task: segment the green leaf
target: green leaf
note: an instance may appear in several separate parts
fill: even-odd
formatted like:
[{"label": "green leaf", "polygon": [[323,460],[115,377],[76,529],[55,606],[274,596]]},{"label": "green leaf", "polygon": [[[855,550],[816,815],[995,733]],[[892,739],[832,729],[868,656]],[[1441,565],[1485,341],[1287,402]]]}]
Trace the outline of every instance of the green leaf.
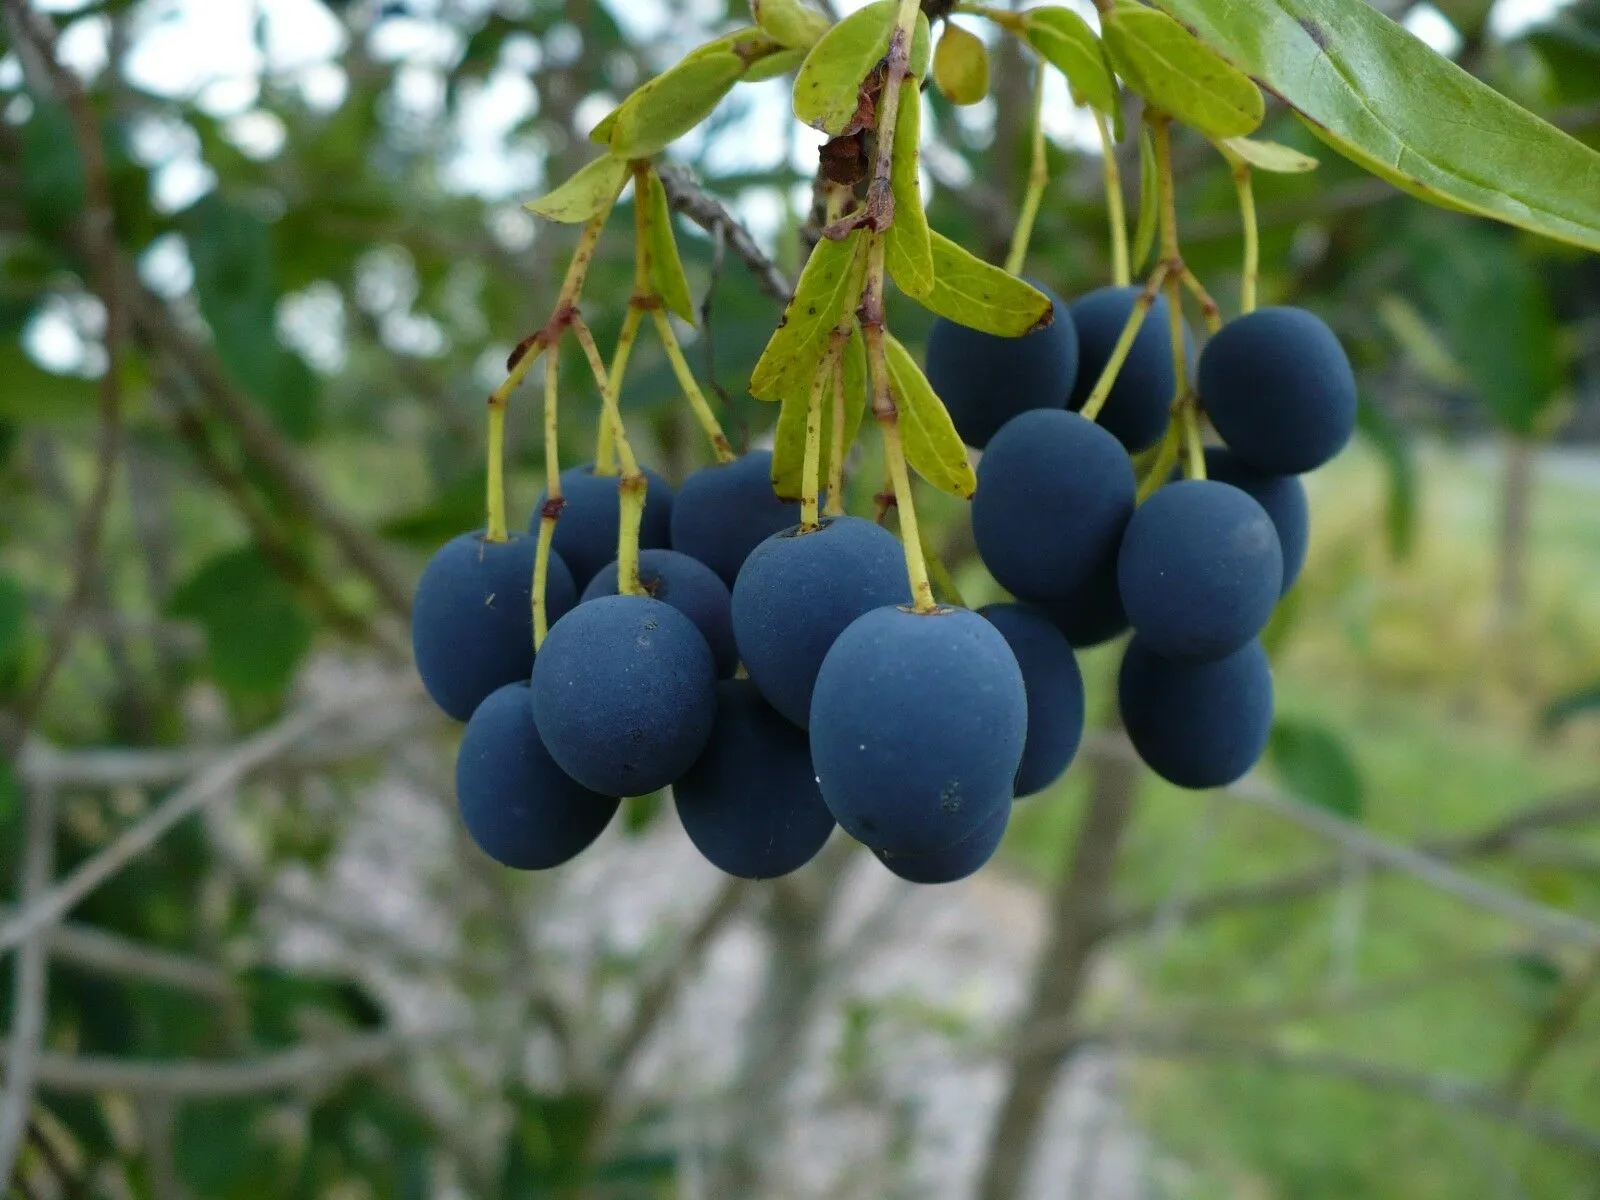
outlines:
[{"label": "green leaf", "polygon": [[1548,731],[1552,731],[1579,717],[1600,712],[1600,681],[1559,698],[1545,709],[1541,717],[1541,726]]},{"label": "green leaf", "polygon": [[283,692],[311,644],[314,627],[302,611],[294,594],[253,545],[214,556],[177,589],[167,608],[171,615],[197,621],[205,631],[210,664],[218,684],[231,694],[242,697],[275,696]]},{"label": "green leaf", "polygon": [[824,35],[830,26],[829,17],[798,0],[751,0],[750,7],[757,26],[786,48],[808,49]]},{"label": "green leaf", "polygon": [[28,226],[41,231],[54,232],[65,230],[84,209],[86,194],[85,174],[72,119],[65,107],[54,101],[38,104],[22,132],[19,179],[22,203]]},{"label": "green leaf", "polygon": [[[860,329],[856,324],[845,348],[842,360],[844,375],[845,428],[842,443],[842,452],[846,457],[854,445],[867,409],[871,388],[865,341]],[[824,454],[825,460],[831,463],[831,454]],[[831,446],[831,406],[829,426]]]},{"label": "green leaf", "polygon": [[1398,562],[1407,558],[1414,544],[1419,504],[1416,464],[1410,438],[1398,423],[1366,397],[1361,395],[1358,402],[1357,427],[1378,452],[1383,461],[1388,482],[1385,523],[1391,557]]},{"label": "green leaf", "polygon": [[1465,390],[1471,386],[1470,378],[1432,327],[1408,299],[1395,293],[1386,293],[1378,298],[1374,311],[1379,321],[1399,345],[1409,363],[1428,381],[1439,387]]},{"label": "green leaf", "polygon": [[613,203],[629,172],[627,160],[611,154],[606,154],[586,164],[554,190],[525,205],[527,209],[548,219],[563,223],[578,224],[586,222],[605,211]]},{"label": "green leaf", "polygon": [[10,573],[0,573],[0,683],[20,661],[28,633],[28,609],[26,595],[20,583]]},{"label": "green leaf", "polygon": [[645,796],[628,798],[623,805],[623,832],[630,837],[636,837],[644,833],[653,825],[664,810],[664,793],[659,791]]},{"label": "green leaf", "polygon": [[1104,41],[1112,63],[1127,85],[1160,110],[1211,137],[1220,138],[1249,134],[1262,123],[1265,102],[1256,84],[1165,13],[1125,5],[1104,16],[1102,24]]},{"label": "green leaf", "polygon": [[1135,272],[1142,270],[1155,244],[1159,214],[1159,195],[1158,166],[1152,138],[1147,127],[1141,126],[1139,133],[1140,171],[1140,199],[1131,253],[1131,266]]},{"label": "green leaf", "polygon": [[1240,160],[1254,168],[1272,173],[1289,174],[1305,173],[1317,169],[1318,160],[1290,147],[1268,140],[1235,137],[1221,139],[1217,144],[1229,161]]},{"label": "green leaf", "polygon": [[1587,103],[1600,99],[1600,31],[1558,21],[1528,33],[1524,39],[1537,53],[1550,73],[1555,99],[1563,104],[1574,105]]},{"label": "green leaf", "polygon": [[1360,0],[1154,0],[1222,54],[1301,113],[1314,132],[1339,153],[1411,194],[1436,204],[1493,218],[1563,241],[1600,250],[1600,155],[1481,83]]},{"label": "green leaf", "polygon": [[909,78],[902,84],[900,104],[895,130],[891,183],[895,205],[895,218],[886,235],[886,263],[897,285],[910,296],[920,299],[927,296],[934,286],[934,269],[930,231],[920,192],[919,170],[920,152],[921,95],[915,80]]},{"label": "green leaf", "polygon": [[931,63],[932,51],[931,25],[925,13],[918,11],[909,56],[908,73],[920,80],[926,78]]},{"label": "green leaf", "polygon": [[654,170],[647,172],[646,217],[651,278],[668,310],[692,325],[696,323],[696,310],[676,243],[670,208],[663,184]]},{"label": "green leaf", "polygon": [[797,69],[803,62],[807,52],[805,49],[785,49],[762,57],[751,64],[743,77],[743,82],[754,83],[777,77]]},{"label": "green leaf", "polygon": [[17,845],[15,824],[22,810],[22,792],[10,758],[0,758],[0,833],[6,833],[9,844]]},{"label": "green leaf", "polygon": [[931,240],[935,281],[932,289],[920,302],[933,313],[966,326],[1003,337],[1018,337],[1048,324],[1055,318],[1050,298],[1022,280],[974,256],[952,240],[933,230]]},{"label": "green leaf", "polygon": [[[804,459],[810,399],[810,383],[804,388],[796,388],[783,398],[775,428],[771,472],[772,488],[781,500],[798,501],[803,495],[805,482]],[[825,383],[823,392],[822,429],[826,429],[832,390],[831,385]],[[822,442],[823,454],[819,456],[819,471],[824,479],[826,472],[826,440]]]},{"label": "green leaf", "polygon": [[1280,717],[1272,730],[1268,750],[1270,761],[1287,788],[1304,800],[1352,820],[1362,819],[1365,802],[1365,784],[1359,768],[1336,733],[1321,724]]},{"label": "green leaf", "polygon": [[1098,110],[1112,116],[1120,129],[1121,113],[1117,87],[1102,43],[1082,16],[1072,10],[1060,7],[1042,7],[1023,12],[1025,36],[1032,47],[1066,77],[1074,95]]},{"label": "green leaf", "polygon": [[831,27],[812,47],[800,69],[794,85],[794,111],[799,120],[832,136],[841,135],[858,111],[862,83],[888,51],[898,5],[897,0],[876,0]]},{"label": "green leaf", "polygon": [[484,520],[486,485],[486,470],[481,466],[447,484],[428,504],[388,518],[378,528],[383,537],[431,550],[464,530],[481,526]]},{"label": "green leaf", "polygon": [[890,381],[900,418],[900,428],[907,462],[934,487],[962,499],[970,499],[976,488],[976,478],[964,445],[945,407],[908,350],[894,337],[886,334],[884,344]]},{"label": "green leaf", "polygon": [[178,1176],[197,1195],[222,1200],[280,1193],[283,1156],[269,1139],[267,1102],[253,1098],[190,1100],[180,1106],[172,1133],[172,1157]]},{"label": "green leaf", "polygon": [[961,26],[948,22],[933,54],[933,77],[942,94],[953,103],[959,105],[976,104],[987,95],[990,83],[990,64],[987,50],[981,39]]},{"label": "green leaf", "polygon": [[510,1197],[546,1197],[587,1181],[589,1174],[588,1152],[602,1107],[597,1097],[581,1092],[551,1095],[532,1094],[519,1088],[512,1089],[513,1125],[505,1146],[500,1194]]},{"label": "green leaf", "polygon": [[865,269],[865,238],[857,230],[841,241],[820,240],[806,262],[792,298],[753,371],[748,389],[757,399],[780,400],[807,387],[826,349],[829,333],[857,302]]},{"label": "green leaf", "polygon": [[672,68],[636,89],[609,119],[608,139],[612,154],[622,159],[650,158],[704,120],[745,72],[747,61],[732,50],[717,48],[694,52]]}]

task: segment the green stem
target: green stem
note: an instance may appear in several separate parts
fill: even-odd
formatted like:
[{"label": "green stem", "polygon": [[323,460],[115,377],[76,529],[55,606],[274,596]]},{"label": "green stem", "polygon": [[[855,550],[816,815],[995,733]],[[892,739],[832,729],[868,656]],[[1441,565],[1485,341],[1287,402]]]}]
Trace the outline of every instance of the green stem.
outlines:
[{"label": "green stem", "polygon": [[1157,174],[1160,198],[1160,235],[1163,260],[1167,263],[1168,273],[1165,281],[1175,385],[1175,402],[1188,392],[1186,347],[1183,332],[1181,278],[1185,270],[1181,257],[1178,232],[1174,176],[1171,161],[1170,117],[1159,112],[1150,118],[1157,161]]},{"label": "green stem", "polygon": [[541,510],[532,591],[534,648],[541,647],[548,631],[548,616],[545,599],[548,579],[549,559],[556,523],[563,504],[559,465],[558,430],[558,375],[559,355],[551,354],[546,359],[545,373],[544,424],[546,498]]},{"label": "green stem", "polygon": [[1259,273],[1259,230],[1253,192],[1251,169],[1247,163],[1235,163],[1232,173],[1240,207],[1243,230],[1244,258],[1240,297],[1242,313],[1249,314],[1257,307],[1257,288]]},{"label": "green stem", "polygon": [[1033,229],[1048,180],[1048,166],[1042,117],[1045,75],[1045,65],[1041,59],[1036,64],[1036,78],[1032,104],[1032,133],[1030,167],[1027,187],[1017,221],[1005,266],[1008,274],[1019,275],[1025,263]]},{"label": "green stem", "polygon": [[621,512],[618,545],[618,594],[646,595],[638,574],[639,533],[648,482],[640,470],[623,425],[616,392],[611,388],[607,371],[591,332],[581,316],[574,314],[571,321],[572,329],[582,348],[602,398],[603,419],[610,422],[621,469],[618,487]]},{"label": "green stem", "polygon": [[733,462],[736,456],[718,420],[697,383],[681,349],[666,311],[659,306],[650,309],[657,332],[681,389],[696,419],[708,437],[715,457],[719,463]]},{"label": "green stem", "polygon": [[[643,309],[630,300],[619,335],[609,373],[609,381],[612,392],[619,396],[643,316]],[[594,471],[596,475],[608,476],[617,474],[616,451],[610,422],[602,419],[598,425]]]},{"label": "green stem", "polygon": [[1106,196],[1111,249],[1113,279],[1116,286],[1128,286],[1131,281],[1131,270],[1125,206],[1120,174],[1109,122],[1105,114],[1096,109],[1092,110],[1102,147],[1103,177]]},{"label": "green stem", "polygon": [[820,363],[810,386],[806,419],[801,496],[801,529],[807,531],[819,528],[819,484],[822,435],[822,397],[834,373],[834,359],[830,353]]},{"label": "green stem", "polygon": [[1018,36],[1025,35],[1026,23],[1021,15],[979,3],[963,1],[956,4],[953,11],[960,13],[984,18]]},{"label": "green stem", "polygon": [[848,449],[845,445],[846,409],[845,368],[842,356],[833,373],[831,413],[832,417],[829,468],[829,479],[825,513],[830,516],[841,516],[845,514],[844,486],[844,459]]},{"label": "green stem", "polygon": [[1084,417],[1092,421],[1097,419],[1131,350],[1133,344],[1169,272],[1169,264],[1164,260],[1158,263],[1135,301],[1118,339],[1092,391],[1080,410]]}]

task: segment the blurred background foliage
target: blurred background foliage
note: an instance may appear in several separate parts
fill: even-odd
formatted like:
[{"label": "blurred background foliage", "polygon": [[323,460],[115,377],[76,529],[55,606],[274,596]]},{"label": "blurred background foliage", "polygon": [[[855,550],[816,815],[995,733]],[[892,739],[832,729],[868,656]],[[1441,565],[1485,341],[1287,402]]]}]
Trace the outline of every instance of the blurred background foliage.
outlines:
[{"label": "blurred background foliage", "polygon": [[[106,311],[94,294],[80,139],[42,59],[10,33],[0,60],[0,695],[11,752],[0,766],[0,878],[21,878],[28,792],[54,793],[58,875],[98,852],[185,776],[52,784],[41,753],[217,747],[270,725],[309,696],[404,676],[409,586],[436,544],[482,522],[482,403],[516,341],[545,320],[573,237],[519,207],[590,157],[583,134],[622,94],[701,39],[746,18],[744,0],[51,0],[56,56],[84,81],[104,141],[126,311],[114,477],[95,553],[78,552],[103,467]],[[839,1195],[914,1195],[916,1124],[896,1107],[894,1025],[917,1025],[964,1054],[962,1007],[839,998],[817,983],[815,958],[843,858],[783,888],[730,890],[614,945],[601,933],[532,970],[525,930],[581,921],[596,895],[493,873],[450,832],[451,740],[396,684],[379,732],[320,760],[277,762],[224,809],[181,825],[79,905],[51,966],[45,1044],[54,1055],[261,1062],[323,1039],[326,1072],[204,1095],[168,1086],[44,1086],[27,1126],[21,1196],[665,1196],[693,1186],[671,1087],[628,1087],[624,1074],[732,906],[756,923],[766,990],[737,1039],[724,1101],[755,1108],[750,1087],[783,1097],[782,1047],[826,1011],[847,1013],[836,1069],[889,1128]],[[1257,176],[1266,301],[1309,305],[1333,323],[1357,363],[1364,395],[1359,443],[1314,479],[1311,565],[1271,632],[1282,714],[1265,774],[1298,801],[1397,841],[1462,837],[1600,780],[1600,262],[1575,251],[1413,203],[1325,151],[1278,109],[1262,133],[1323,158],[1310,176]],[[1520,1097],[1600,1131],[1600,1017],[1587,1002],[1600,959],[1475,910],[1224,800],[1145,784],[1114,892],[1126,922],[1082,1011],[1097,1020],[1161,1013],[1219,1033],[1268,1031],[1289,1047],[1471,1078],[1514,1110]],[[1592,1195],[1596,1153],[1553,1148],[1523,1128],[1319,1075],[1221,1062],[1145,1061],[1131,1053],[1116,1098],[1141,1133],[1140,1194],[1173,1196],[1442,1197]],[[1496,87],[1600,148],[1600,1],[1517,18],[1508,0],[1386,6]],[[994,95],[964,111],[929,93],[932,223],[994,259],[1003,255],[1026,167],[1029,70],[1016,47],[995,43]],[[794,275],[802,254],[816,141],[788,121],[782,80],[739,88],[708,125],[674,149]],[[685,222],[678,231],[693,285],[712,296],[710,329],[684,337],[737,445],[759,442],[774,416],[743,387],[780,309],[736,259]],[[1099,162],[1062,91],[1051,106],[1050,182],[1028,270],[1071,296],[1109,279]],[[1600,922],[1600,850],[1591,815],[1466,852],[1485,883]],[[1236,310],[1239,227],[1226,168],[1200,141],[1182,140],[1178,156],[1185,255],[1229,311]],[[1037,907],[1060,874],[1096,773],[1077,766],[1054,794],[1027,802],[990,873]],[[623,397],[643,453],[675,480],[707,458],[662,355],[644,338]],[[812,1194],[762,1160],[770,1126],[737,1123],[705,1146],[714,1196]],[[377,824],[404,850],[434,854],[427,879],[398,866],[375,907],[355,912],[340,873]],[[632,269],[625,197],[583,301],[602,346],[615,342]],[[1183,919],[1196,896],[1332,861],[1332,883],[1200,922]],[[384,1055],[409,1006],[466,1020],[470,1050],[403,1066]],[[962,507],[929,492],[924,520],[972,605],[997,595],[973,555]],[[542,483],[532,392],[512,408],[512,499],[523,521]],[[576,358],[564,375],[563,462],[590,457],[597,401]],[[426,819],[383,808],[397,768],[435,802]],[[629,807],[626,840],[664,836],[659,803]],[[1085,656],[1096,710],[1107,710],[1114,653]],[[880,487],[870,444],[857,457],[854,512]],[[890,323],[913,346],[927,328],[916,305],[895,304]],[[1023,955],[1006,979],[951,982],[1016,990],[1029,972]]]}]

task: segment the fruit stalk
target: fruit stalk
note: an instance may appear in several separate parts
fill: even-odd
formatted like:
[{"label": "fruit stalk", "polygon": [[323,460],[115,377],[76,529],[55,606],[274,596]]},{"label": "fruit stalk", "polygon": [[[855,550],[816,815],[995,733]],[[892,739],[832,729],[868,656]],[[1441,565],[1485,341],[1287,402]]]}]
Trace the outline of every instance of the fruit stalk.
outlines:
[{"label": "fruit stalk", "polygon": [[[620,395],[621,387],[642,320],[644,311],[630,302],[622,324],[609,373],[610,385],[613,393]],[[617,455],[610,422],[602,418],[598,426],[594,474],[608,476],[617,474]]]},{"label": "fruit stalk", "polygon": [[1045,67],[1043,61],[1035,61],[1036,77],[1032,103],[1032,129],[1030,165],[1027,186],[1005,265],[1008,274],[1019,275],[1025,263],[1033,229],[1049,177],[1042,117],[1045,75]]},{"label": "fruit stalk", "polygon": [[518,346],[511,355],[506,379],[490,393],[488,400],[488,428],[486,441],[487,511],[485,539],[492,543],[504,543],[508,538],[503,467],[506,415],[510,395],[520,384],[545,349],[550,336],[548,326]]},{"label": "fruit stalk", "polygon": [[1102,164],[1110,237],[1113,283],[1119,287],[1128,286],[1131,281],[1131,270],[1125,206],[1119,166],[1116,155],[1109,122],[1105,114],[1097,110],[1092,110],[1102,147]]},{"label": "fruit stalk", "polygon": [[697,383],[682,351],[666,311],[657,305],[651,312],[662,345],[690,408],[708,437],[714,456],[719,463],[731,463],[737,458],[718,420]]},{"label": "fruit stalk", "polygon": [[557,520],[565,502],[561,490],[558,437],[558,377],[559,355],[551,354],[545,359],[544,440],[546,483],[546,498],[541,508],[532,590],[533,636],[535,650],[541,646],[548,631],[548,615],[546,605],[550,553]]},{"label": "fruit stalk", "polygon": [[1259,232],[1253,192],[1252,173],[1248,163],[1240,161],[1233,164],[1232,175],[1239,202],[1243,231],[1244,259],[1240,293],[1241,312],[1248,315],[1257,307],[1257,284],[1259,273]]},{"label": "fruit stalk", "polygon": [[838,349],[843,342],[837,329],[828,349],[817,369],[809,389],[802,473],[801,500],[801,527],[808,532],[819,527],[819,478],[821,473],[822,409],[823,396],[835,374],[838,366]]},{"label": "fruit stalk", "polygon": [[[1157,112],[1150,119],[1157,162],[1157,173],[1160,192],[1160,235],[1163,261],[1167,264],[1166,288],[1175,385],[1174,416],[1188,450],[1188,473],[1192,478],[1205,479],[1205,468],[1198,423],[1198,412],[1189,388],[1182,308],[1182,279],[1188,271],[1182,260],[1178,232],[1174,175],[1171,160],[1171,117]],[[1192,286],[1200,288],[1198,278]]]},{"label": "fruit stalk", "polygon": [[620,510],[620,523],[618,541],[618,593],[624,595],[647,595],[639,579],[639,533],[648,486],[626,435],[615,390],[611,387],[606,367],[600,355],[592,333],[581,317],[574,313],[571,318],[572,329],[584,351],[602,398],[603,420],[610,423],[621,470],[618,486]]},{"label": "fruit stalk", "polygon": [[1198,277],[1188,266],[1184,264],[1181,274],[1181,281],[1201,306],[1203,319],[1206,324],[1209,333],[1214,334],[1220,330],[1223,324],[1220,307],[1201,282]]},{"label": "fruit stalk", "polygon": [[824,512],[830,516],[845,516],[844,485],[844,459],[846,454],[845,437],[846,415],[845,367],[842,355],[832,376],[831,411],[831,429],[828,490]]},{"label": "fruit stalk", "polygon": [[1094,387],[1081,410],[1082,415],[1091,421],[1096,420],[1107,399],[1142,327],[1170,271],[1170,263],[1165,259],[1157,263],[1133,306],[1115,345]]}]

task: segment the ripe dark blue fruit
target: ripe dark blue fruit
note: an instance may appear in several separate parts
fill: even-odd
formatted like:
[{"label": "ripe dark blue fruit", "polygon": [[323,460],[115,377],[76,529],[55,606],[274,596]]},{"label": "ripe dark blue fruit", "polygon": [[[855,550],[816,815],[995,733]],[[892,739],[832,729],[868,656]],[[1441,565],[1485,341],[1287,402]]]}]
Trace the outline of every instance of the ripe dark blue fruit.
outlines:
[{"label": "ripe dark blue fruit", "polygon": [[822,664],[811,703],[811,746],[821,791],[837,822],[861,843],[889,854],[924,855],[943,851],[968,836],[1010,802],[1026,739],[1028,705],[1022,673],[1003,635],[974,611],[949,608],[919,614],[897,605],[867,612],[842,633]]},{"label": "ripe dark blue fruit", "polygon": [[1119,703],[1125,730],[1142,760],[1161,777],[1182,788],[1199,789],[1225,786],[1241,777],[1258,761],[1267,743],[1273,716],[1273,684],[1267,655],[1257,640],[1225,657],[1208,663],[1179,662],[1157,654],[1137,635],[1126,648],[1119,675]]},{"label": "ripe dark blue fruit", "polygon": [[[730,594],[720,578],[708,567],[687,555],[671,550],[641,550],[639,558],[640,581],[649,595],[672,606],[690,618],[705,639],[712,652],[718,678],[730,677],[739,663],[732,630]],[[598,597],[617,594],[618,564],[612,562],[595,575],[583,592],[581,600],[587,602]]]},{"label": "ripe dark blue fruit", "polygon": [[717,717],[712,737],[701,756],[673,788],[679,817],[692,843],[711,864],[728,874],[749,879],[772,879],[796,870],[818,853],[836,826],[817,785],[806,734],[773,710],[749,680],[727,680],[717,685]]},{"label": "ripe dark blue fruit", "polygon": [[[596,475],[592,463],[562,471],[561,480],[564,503],[551,544],[561,554],[571,572],[575,586],[581,591],[599,570],[617,557],[620,517],[618,489],[619,477]],[[646,466],[641,469],[648,483],[639,539],[640,548],[665,548],[669,546],[673,493],[666,479]],[[537,534],[545,493],[541,493],[530,524],[530,531]]]},{"label": "ripe dark blue fruit", "polygon": [[1349,441],[1355,425],[1357,403],[1355,379],[1348,359],[1336,336],[1320,318],[1300,308],[1271,306],[1237,318],[1212,337],[1203,350],[1198,364],[1198,387],[1204,409],[1222,438],[1244,463],[1267,475],[1292,475],[1312,470],[1335,456]]},{"label": "ripe dark blue fruit", "polygon": [[1009,820],[1011,808],[1003,805],[975,831],[953,846],[927,855],[893,855],[873,851],[879,861],[898,877],[916,884],[941,884],[955,882],[972,875],[990,860],[1002,841]]},{"label": "ripe dark blue fruit", "polygon": [[1257,635],[1268,621],[1281,591],[1282,554],[1271,519],[1259,503],[1233,485],[1208,480],[1187,480],[1161,486],[1137,511],[1127,527],[1118,561],[1118,581],[1124,607],[1135,631],[1152,650],[1173,658],[1203,660],[1220,658],[1240,648]]},{"label": "ripe dark blue fruit", "polygon": [[1016,415],[1035,408],[1061,409],[1066,403],[1078,374],[1079,352],[1077,334],[1066,305],[1050,290],[1030,280],[1053,300],[1055,317],[1049,325],[1017,338],[998,337],[942,318],[936,319],[927,338],[926,375],[948,410],[961,437],[970,446],[983,449],[998,430]]},{"label": "ripe dark blue fruit", "polygon": [[505,866],[525,870],[549,869],[564,863],[593,843],[617,811],[619,800],[587,790],[566,775],[551,758],[535,726],[530,685],[525,680],[499,688],[483,701],[466,726],[456,762],[457,795],[462,819],[475,843],[491,858]]},{"label": "ripe dark blue fruit", "polygon": [[560,767],[586,788],[610,796],[644,796],[674,782],[695,762],[710,736],[716,710],[714,661],[707,644],[689,618],[662,601],[636,596],[606,596],[578,605],[551,628],[537,658],[532,683],[534,712],[543,741]]},{"label": "ripe dark blue fruit", "polygon": [[1026,797],[1047,788],[1063,774],[1077,752],[1084,726],[1085,700],[1083,680],[1073,649],[1066,637],[1044,612],[1016,604],[993,604],[978,611],[1001,632],[1017,660],[1024,681],[1027,698],[1027,737],[1014,788],[1015,797]]},{"label": "ripe dark blue fruit", "polygon": [[1126,632],[1130,625],[1123,607],[1117,578],[1116,559],[1112,557],[1081,584],[1063,597],[1042,606],[1075,649],[1085,649],[1102,644]]},{"label": "ripe dark blue fruit", "polygon": [[[518,533],[502,543],[491,543],[479,532],[459,535],[434,554],[419,581],[413,602],[412,641],[418,672],[430,696],[449,716],[465,722],[490,693],[503,685],[528,678],[534,660],[531,597],[536,541]],[[552,622],[571,608],[576,596],[571,574],[559,556],[551,553],[545,598]]]},{"label": "ripe dark blue fruit", "polygon": [[1286,594],[1298,578],[1304,564],[1309,541],[1309,507],[1304,485],[1298,476],[1263,475],[1244,464],[1228,449],[1221,447],[1207,447],[1205,457],[1208,477],[1240,488],[1261,504],[1272,521],[1278,535],[1283,558],[1283,578],[1280,594]]},{"label": "ripe dark blue fruit", "polygon": [[670,526],[672,548],[696,558],[716,572],[731,589],[740,569],[752,550],[766,538],[800,522],[800,504],[779,500],[771,485],[771,452],[759,449],[732,463],[707,466],[689,476],[674,498]]},{"label": "ripe dark blue fruit", "polygon": [[[1154,446],[1166,429],[1175,392],[1168,307],[1165,296],[1158,294],[1135,339],[1097,420],[1133,454]],[[1068,406],[1073,411],[1081,410],[1111,356],[1142,288],[1136,287],[1103,287],[1083,295],[1069,307],[1078,334],[1080,355],[1078,374]]]},{"label": "ripe dark blue fruit", "polygon": [[1013,419],[991,442],[977,469],[978,486],[970,509],[978,554],[1001,585],[1018,598],[1042,602],[1060,599],[1084,583],[1114,557],[1135,503],[1135,478],[1126,450],[1109,432],[1076,414],[1060,410],[1035,410]]},{"label": "ripe dark blue fruit", "polygon": [[774,709],[804,729],[809,723],[813,688],[824,657],[842,631],[864,613],[883,605],[911,602],[902,546],[895,536],[872,522],[849,516],[825,519],[818,530],[802,533],[798,526],[766,539],[748,557],[732,591],[732,611],[735,640],[750,677]]}]

